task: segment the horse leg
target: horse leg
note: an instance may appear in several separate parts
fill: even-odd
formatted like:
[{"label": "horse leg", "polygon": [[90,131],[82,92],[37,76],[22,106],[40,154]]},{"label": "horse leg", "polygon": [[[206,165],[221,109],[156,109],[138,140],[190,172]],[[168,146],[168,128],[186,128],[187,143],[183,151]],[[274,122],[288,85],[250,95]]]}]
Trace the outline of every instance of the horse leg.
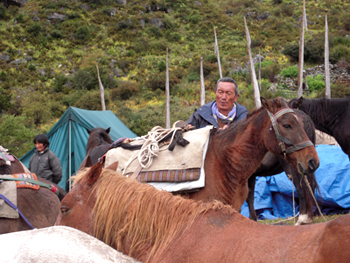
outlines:
[{"label": "horse leg", "polygon": [[253,175],[248,179],[248,185],[249,191],[248,195],[247,200],[246,199],[248,205],[249,211],[249,218],[252,220],[257,221],[257,217],[256,212],[254,208],[254,195],[255,187],[256,177],[257,176]]},{"label": "horse leg", "polygon": [[312,217],[313,207],[312,203],[310,203],[312,197],[310,192],[305,182],[305,180],[302,175],[298,172],[296,168],[285,161],[281,159],[281,164],[285,171],[287,175],[292,181],[295,187],[298,194],[299,200],[299,214],[300,212],[296,225],[300,225],[313,223],[312,222]]}]

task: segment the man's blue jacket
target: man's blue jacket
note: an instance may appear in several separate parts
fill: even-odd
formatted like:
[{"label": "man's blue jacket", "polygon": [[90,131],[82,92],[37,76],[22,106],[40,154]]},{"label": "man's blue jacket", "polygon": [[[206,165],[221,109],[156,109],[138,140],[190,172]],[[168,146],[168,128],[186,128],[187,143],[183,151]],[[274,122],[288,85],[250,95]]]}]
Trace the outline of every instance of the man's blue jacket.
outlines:
[{"label": "man's blue jacket", "polygon": [[[195,129],[202,128],[208,125],[213,125],[218,128],[219,128],[219,124],[218,123],[213,116],[212,111],[212,106],[215,101],[206,104],[202,106],[197,110],[195,110],[188,120],[185,122],[192,125]],[[237,121],[246,117],[248,111],[245,106],[236,103],[236,115],[232,123]]]}]

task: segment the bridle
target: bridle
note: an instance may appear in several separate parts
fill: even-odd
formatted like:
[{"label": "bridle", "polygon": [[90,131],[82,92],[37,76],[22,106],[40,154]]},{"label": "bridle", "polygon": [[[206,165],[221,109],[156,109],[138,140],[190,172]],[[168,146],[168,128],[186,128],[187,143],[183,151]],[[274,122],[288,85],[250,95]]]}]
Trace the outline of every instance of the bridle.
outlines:
[{"label": "bridle", "polygon": [[[274,129],[276,137],[281,148],[282,152],[284,155],[289,154],[307,147],[309,146],[313,146],[313,143],[309,140],[296,145],[295,145],[287,139],[280,134],[277,123],[277,119],[287,113],[291,113],[295,114],[295,113],[292,109],[288,108],[284,108],[277,112],[275,115],[273,114],[267,110],[267,112],[271,120],[273,129]],[[288,148],[285,146],[289,146]]]}]

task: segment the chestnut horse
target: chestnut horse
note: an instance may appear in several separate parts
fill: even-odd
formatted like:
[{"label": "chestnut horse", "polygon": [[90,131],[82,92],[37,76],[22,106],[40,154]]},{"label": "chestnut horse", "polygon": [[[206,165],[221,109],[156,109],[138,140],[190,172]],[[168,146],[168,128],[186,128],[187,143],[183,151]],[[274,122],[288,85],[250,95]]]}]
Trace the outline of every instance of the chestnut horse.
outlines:
[{"label": "chestnut horse", "polygon": [[[283,158],[275,156],[271,152],[267,153],[259,167],[248,180],[249,192],[247,200],[249,211],[249,218],[253,220],[257,221],[257,216],[254,207],[254,195],[256,176],[270,176],[278,174],[284,171],[292,181],[297,191],[299,202],[299,216],[296,225],[307,224],[312,222],[313,214],[313,210],[315,203],[312,194],[314,194],[315,190],[318,186],[314,173],[305,174],[305,175],[299,173],[295,167],[287,162]],[[292,109],[303,123],[303,127],[310,140],[315,144],[316,138],[314,125],[310,117],[302,111],[296,109]],[[306,178],[310,185],[312,191],[309,190],[305,178]]]},{"label": "chestnut horse", "polygon": [[247,118],[240,121],[223,130],[219,130],[211,133],[204,165],[206,186],[195,193],[183,194],[192,199],[206,201],[218,200],[231,206],[238,211],[248,196],[248,179],[258,168],[268,151],[294,165],[300,174],[312,173],[319,167],[319,160],[314,145],[309,139],[303,128],[303,124],[296,114],[288,106],[286,102],[283,98],[276,98],[272,100],[267,100],[261,97],[262,107],[248,114]]},{"label": "chestnut horse", "polygon": [[[64,197],[66,193],[62,188],[52,182],[39,177],[38,178],[38,182],[44,183],[48,185],[53,185],[58,191],[58,195],[47,188],[42,186],[37,190],[26,188],[21,188],[17,189],[17,206],[19,210],[34,228],[41,228],[53,226],[57,218],[59,210],[60,202]],[[0,234],[32,229],[29,225],[22,217],[16,219],[0,218]],[[15,161],[11,161],[11,166],[2,159],[0,159],[0,174],[28,173],[29,172],[21,162],[17,158],[13,156]]]},{"label": "chestnut horse", "polygon": [[334,137],[339,144],[344,153],[348,155],[350,160],[350,97],[344,98],[336,98],[328,99],[324,98],[316,99],[306,99],[301,97],[298,99],[293,99],[288,103],[290,107],[299,109],[309,115],[314,123],[316,128],[317,129]]},{"label": "chestnut horse", "polygon": [[105,129],[98,127],[97,127],[90,130],[87,130],[89,137],[87,144],[86,151],[86,156],[82,162],[79,168],[79,170],[84,167],[90,167],[98,161],[98,158],[102,156],[107,151],[109,147],[112,143],[113,142],[109,134],[110,130],[110,128]]},{"label": "chestnut horse", "polygon": [[148,184],[143,184],[123,176],[109,169],[103,169],[101,164],[97,163],[86,171],[80,172],[77,176],[72,189],[62,201],[59,215],[56,224],[73,227],[94,236],[119,251],[143,262],[277,262],[303,262],[350,262],[350,216],[346,215],[329,222],[303,226],[274,226],[257,223],[241,215],[232,208],[218,201],[208,202],[199,202],[175,196],[165,191],[160,191]]}]

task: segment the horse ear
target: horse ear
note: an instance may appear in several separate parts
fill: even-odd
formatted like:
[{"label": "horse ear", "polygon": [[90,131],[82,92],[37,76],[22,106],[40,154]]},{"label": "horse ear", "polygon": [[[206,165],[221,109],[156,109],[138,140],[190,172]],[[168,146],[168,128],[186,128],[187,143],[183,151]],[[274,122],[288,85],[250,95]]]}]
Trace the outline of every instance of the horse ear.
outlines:
[{"label": "horse ear", "polygon": [[296,102],[295,106],[298,110],[302,104],[303,100],[303,99],[302,95]]},{"label": "horse ear", "polygon": [[105,130],[107,134],[109,134],[111,127],[110,127]]},{"label": "horse ear", "polygon": [[92,163],[90,155],[88,156],[87,156],[86,160],[85,167],[91,167],[92,165]]},{"label": "horse ear", "polygon": [[269,108],[269,104],[268,100],[262,97],[260,97],[261,103],[264,108],[268,109]]},{"label": "horse ear", "polygon": [[113,163],[106,168],[104,169],[108,169],[113,171],[117,171],[118,165],[119,162],[117,161]]},{"label": "horse ear", "polygon": [[90,168],[87,172],[85,176],[85,177],[87,180],[87,184],[90,186],[92,186],[98,179],[99,178],[102,171],[102,164],[99,163],[101,162],[98,162]]}]

